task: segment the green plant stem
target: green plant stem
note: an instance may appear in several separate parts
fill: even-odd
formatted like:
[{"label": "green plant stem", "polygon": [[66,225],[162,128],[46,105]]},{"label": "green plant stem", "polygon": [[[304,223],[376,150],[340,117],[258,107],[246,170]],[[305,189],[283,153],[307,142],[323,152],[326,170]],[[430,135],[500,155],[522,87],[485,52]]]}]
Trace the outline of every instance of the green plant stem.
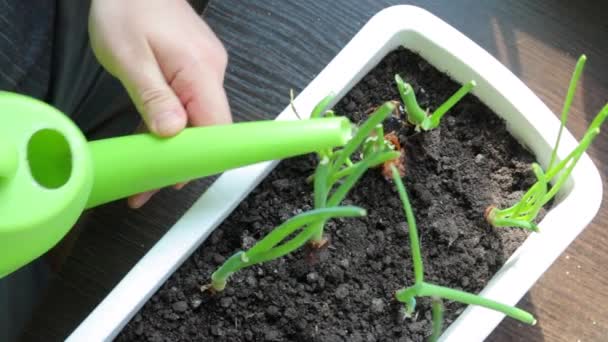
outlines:
[{"label": "green plant stem", "polygon": [[576,64],[575,69],[571,78],[564,104],[562,111],[560,120],[561,124],[557,137],[547,169],[551,168],[555,160],[563,129],[566,124],[568,115],[580,76],[583,70],[586,60],[586,55],[581,55]]},{"label": "green plant stem", "polygon": [[418,234],[415,219],[408,196],[400,176],[399,172],[395,166],[391,164],[391,169],[394,182],[396,186],[401,200],[408,224],[408,231],[409,235],[414,269],[415,283],[423,282],[424,278],[424,272]]},{"label": "green plant stem", "polygon": [[326,206],[327,197],[329,189],[329,181],[328,181],[330,165],[328,159],[322,159],[317,167],[315,171],[314,178],[314,206],[316,209],[323,208]]},{"label": "green plant stem", "polygon": [[501,210],[494,207],[488,216],[488,220],[494,227],[504,227],[509,226],[538,231],[538,227],[533,222],[541,208],[556,195],[567,180],[580,158],[600,132],[600,128],[608,116],[608,103],[603,107],[593,120],[577,147],[564,159],[557,163],[557,151],[576,89],[577,84],[579,80],[587,58],[583,54],[578,60],[570,82],[560,119],[560,127],[547,169],[544,175],[540,166],[532,164],[538,180],[513,207]]},{"label": "green plant stem", "polygon": [[384,130],[382,123],[381,123],[376,126],[376,135],[377,139],[376,142],[378,149],[380,149],[384,148],[386,143],[385,142],[384,135],[385,137]]},{"label": "green plant stem", "polygon": [[311,241],[318,243],[322,242],[324,239],[324,228],[326,221],[322,220],[324,221],[319,221],[314,224],[315,230],[314,234],[311,237]]},{"label": "green plant stem", "polygon": [[[370,157],[359,162],[354,169],[338,187],[329,198],[326,203],[326,207],[334,207],[340,204],[355,184],[369,168],[373,159],[382,152],[378,151]],[[311,239],[314,243],[319,243],[323,241],[324,229],[326,220],[321,220],[315,224],[315,232]]]},{"label": "green plant stem", "polygon": [[314,225],[320,222],[326,222],[324,221],[316,221],[307,226],[304,227],[302,231],[293,238],[286,242],[282,243],[282,244],[272,248],[255,254],[247,252],[247,256],[250,260],[246,266],[257,264],[276,259],[285,255],[299,248],[309,241],[316,231],[316,227]]},{"label": "green plant stem", "polygon": [[[400,152],[394,151],[387,151],[380,154],[370,162],[370,168],[372,168],[380,165],[387,161],[395,159],[400,156]],[[333,174],[329,180],[330,185],[351,174],[356,168],[359,162],[348,166]]]},{"label": "green plant stem", "polygon": [[509,316],[529,324],[535,324],[536,321],[532,315],[523,310],[472,294],[466,292],[424,282],[423,266],[417,230],[415,219],[407,193],[397,169],[393,166],[391,166],[392,175],[400,197],[408,223],[408,227],[411,246],[411,251],[413,262],[415,280],[414,285],[397,291],[396,298],[400,301],[406,304],[407,313],[412,314],[416,304],[415,297],[438,297],[456,301],[467,304],[478,305],[499,311]]},{"label": "green plant stem", "polygon": [[[532,222],[535,218],[542,207],[554,197],[566,181],[580,158],[599,133],[599,128],[608,116],[608,105],[606,105],[595,118],[585,135],[579,144],[565,159],[554,165],[545,175],[537,164],[533,164],[533,169],[537,177],[537,181],[514,206],[501,210],[495,209],[494,213],[489,220],[492,225],[496,227],[517,227],[535,231],[538,231],[538,227]],[[555,183],[547,190],[549,182],[558,175],[559,177]]]},{"label": "green plant stem", "polygon": [[546,175],[548,181],[549,180],[553,179],[566,165],[572,159],[576,158],[577,161],[594,139],[599,133],[600,126],[601,126],[608,116],[608,104],[606,104],[596,116],[589,127],[585,135],[575,150],[570,153],[567,157],[548,171]]},{"label": "green plant stem", "polygon": [[373,160],[374,160],[383,152],[377,151],[369,157],[359,162],[355,169],[347,176],[343,183],[339,185],[335,192],[331,195],[327,202],[327,207],[332,207],[338,205],[346,196],[350,190],[354,185],[369,168]]},{"label": "green plant stem", "polygon": [[329,107],[335,96],[332,93],[324,98],[314,107],[312,112],[311,113],[311,118],[319,118],[323,116]]},{"label": "green plant stem", "polygon": [[369,136],[376,126],[387,118],[391,114],[394,109],[394,105],[390,102],[386,102],[373,113],[370,116],[358,130],[354,136],[344,147],[337,156],[330,171],[332,174],[339,171],[346,161]]},{"label": "green plant stem", "polygon": [[596,116],[589,127],[589,130],[593,130],[600,129],[600,128],[608,116],[608,104],[605,104],[600,111]]},{"label": "green plant stem", "polygon": [[[219,268],[212,275],[212,287],[217,291],[223,290],[230,275],[244,267],[277,258],[286,254],[296,249],[308,241],[315,231],[312,223],[319,222],[333,218],[340,217],[357,217],[364,216],[366,213],[364,209],[358,207],[348,206],[343,207],[325,208],[317,209],[301,214],[290,219],[274,229],[263,239],[259,241],[250,249],[246,252],[239,251],[231,257]],[[299,229],[310,224],[306,229],[291,240],[276,247],[281,241]]]},{"label": "green plant stem", "polygon": [[406,83],[400,76],[401,75],[396,74],[395,79],[401,98],[404,104],[405,108],[407,112],[407,120],[411,123],[417,126],[421,126],[427,117],[427,113],[420,107],[416,99],[414,91],[410,84]]},{"label": "green plant stem", "polygon": [[596,129],[585,136],[578,147],[565,159],[559,163],[556,167],[548,172],[547,179],[550,180],[560,172],[558,180],[553,185],[549,191],[545,196],[543,200],[543,204],[547,203],[561,188],[571,173],[574,167],[584,152],[593,140],[599,133],[599,129]]},{"label": "green plant stem", "polygon": [[514,307],[473,294],[458,290],[423,282],[408,288],[397,291],[396,298],[401,301],[408,301],[410,296],[425,297],[430,297],[434,296],[467,304],[480,306],[501,312],[508,316],[528,324],[534,325],[537,321],[531,314],[518,308]]},{"label": "green plant stem", "polygon": [[599,133],[600,131],[599,127],[601,126],[608,116],[608,103],[601,110],[593,121],[585,135],[575,150],[570,153],[567,157],[548,171],[546,177],[548,182],[556,176],[565,168],[565,169],[560,175],[558,179],[551,188],[543,200],[544,204],[548,202],[559,190],[569,176],[577,162],[588,147],[593,141]]},{"label": "green plant stem", "polygon": [[361,149],[361,153],[362,159],[366,159],[364,158],[374,152],[373,151],[377,150],[377,143],[378,137],[376,136],[369,136],[363,143]]},{"label": "green plant stem", "polygon": [[465,84],[455,93],[439,107],[435,111],[426,122],[429,122],[428,127],[423,127],[423,129],[428,130],[438,127],[439,123],[442,118],[450,109],[476,86],[476,83],[473,79]]},{"label": "green plant stem", "polygon": [[513,208],[511,216],[518,216],[523,212],[523,216],[527,218],[534,218],[540,210],[543,204],[542,200],[547,191],[547,180],[543,170],[537,163],[532,163],[532,169],[535,175],[537,182],[527,191],[519,202]]},{"label": "green plant stem", "polygon": [[461,86],[457,92],[455,93],[437,108],[433,114],[429,116],[427,112],[420,107],[418,103],[412,86],[404,81],[397,73],[395,79],[399,92],[401,98],[404,104],[407,114],[407,120],[418,128],[427,131],[438,127],[442,118],[450,109],[476,86],[476,82],[472,80]]},{"label": "green plant stem", "polygon": [[271,231],[268,235],[253,246],[246,254],[251,255],[264,251],[269,250],[300,227],[310,224],[317,221],[340,217],[357,217],[365,215],[365,210],[361,208],[352,206],[345,206],[341,207],[334,207],[315,209],[298,215],[286,221]]},{"label": "green plant stem", "polygon": [[442,331],[443,321],[443,304],[441,298],[437,297],[432,297],[432,319],[433,323],[432,328],[432,334],[429,338],[429,342],[434,342],[438,341]]},{"label": "green plant stem", "polygon": [[[367,140],[375,129],[376,135],[375,140],[380,139],[384,141],[383,129],[381,123],[394,109],[394,104],[387,102],[374,111],[359,129],[355,135],[346,145],[343,149],[336,153],[334,162],[328,166],[321,174],[315,172],[315,209],[322,205],[332,207],[337,206],[343,200],[350,190],[355,184],[370,167],[374,166],[385,158],[391,156],[383,149],[387,146],[383,143],[374,143]],[[370,148],[374,146],[378,147],[369,151],[364,151],[364,155],[363,159],[355,164],[352,164],[350,157],[359,147],[362,144]],[[321,243],[324,238],[324,232],[325,222],[320,222],[316,225],[317,229],[311,240],[315,243]],[[346,177],[333,193],[329,195],[329,199],[324,200],[333,187],[336,181],[344,177]],[[320,192],[325,189],[324,185],[328,192]],[[318,168],[325,167],[325,165],[319,165]]]},{"label": "green plant stem", "polygon": [[[266,237],[259,241],[247,252],[240,251],[232,256],[212,274],[212,281],[210,286],[217,291],[223,290],[230,275],[242,268],[278,258],[291,252],[300,247],[308,241],[319,242],[323,241],[324,226],[329,219],[336,217],[352,217],[365,215],[365,210],[354,207],[338,207],[339,203],[343,200],[353,186],[369,168],[383,162],[388,158],[395,158],[399,156],[392,151],[387,151],[388,147],[384,142],[384,133],[381,123],[394,109],[394,103],[388,102],[381,106],[371,115],[342,149],[334,152],[333,149],[325,149],[317,152],[319,156],[319,163],[313,176],[314,184],[314,203],[315,210],[299,215],[285,222],[270,232]],[[333,111],[327,109],[334,98],[330,95],[322,100],[314,109],[311,115],[312,119],[320,118],[324,116],[334,116]],[[372,148],[363,157],[361,161],[353,163],[350,157],[360,147],[363,142]],[[376,134],[375,141],[367,140],[374,129]],[[342,181],[334,191],[334,186],[338,179]],[[287,241],[283,241],[292,235],[296,235]]]},{"label": "green plant stem", "polygon": [[529,220],[509,218],[498,218],[493,221],[493,227],[516,227],[528,230],[535,232],[540,232],[539,227],[534,223]]},{"label": "green plant stem", "polygon": [[[329,160],[328,158],[323,158],[319,163],[315,171],[314,182],[314,208],[318,209],[326,207],[328,193],[331,187],[328,184],[328,179],[330,167]],[[314,223],[315,232],[313,234],[312,240],[318,242],[323,240],[325,220],[321,220]]]},{"label": "green plant stem", "polygon": [[221,267],[214,272],[211,277],[212,278],[211,287],[216,291],[223,291],[226,285],[228,278],[235,272],[243,268],[246,263],[243,259],[243,255],[245,255],[244,251],[239,251],[233,255],[227,260],[223,263]]}]

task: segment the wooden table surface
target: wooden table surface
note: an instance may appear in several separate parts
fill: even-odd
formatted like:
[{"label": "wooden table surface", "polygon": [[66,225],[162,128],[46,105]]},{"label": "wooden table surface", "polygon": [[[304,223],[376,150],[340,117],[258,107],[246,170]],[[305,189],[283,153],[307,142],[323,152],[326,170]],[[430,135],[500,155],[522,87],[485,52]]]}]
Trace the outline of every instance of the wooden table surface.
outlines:
[{"label": "wooden table surface", "polygon": [[[230,56],[226,84],[233,112],[237,121],[272,118],[288,104],[288,89],[300,90],[308,84],[374,13],[387,6],[406,2],[383,0],[352,1],[348,0],[322,1],[275,0],[269,1],[211,0],[204,17],[226,45]],[[519,77],[557,114],[561,111],[562,102],[574,63],[581,52],[588,55],[588,63],[573,104],[568,129],[579,139],[592,118],[608,99],[608,2],[553,0],[525,1],[460,1],[415,1],[409,2],[428,10],[458,29],[493,55]],[[25,338],[29,340],[62,340],[73,330],[126,273],[203,192],[211,180],[200,180],[180,192],[165,190],[141,211],[130,211],[123,202],[113,203],[89,212],[80,220],[73,235],[63,244],[72,246],[60,271],[54,276],[48,296],[27,328]],[[520,302],[520,306],[533,312],[540,321],[534,328],[506,319],[488,339],[492,341],[524,340],[529,341],[608,341],[608,200],[605,192],[602,208],[593,222],[563,254]],[[603,131],[589,151],[606,182],[608,178],[608,134]]]}]

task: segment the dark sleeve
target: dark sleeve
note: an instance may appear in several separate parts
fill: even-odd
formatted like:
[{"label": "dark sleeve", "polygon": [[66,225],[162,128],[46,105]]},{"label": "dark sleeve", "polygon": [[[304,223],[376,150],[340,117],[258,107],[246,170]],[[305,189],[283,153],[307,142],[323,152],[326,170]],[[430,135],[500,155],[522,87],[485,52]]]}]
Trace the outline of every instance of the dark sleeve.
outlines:
[{"label": "dark sleeve", "polygon": [[45,99],[48,93],[50,76],[51,52],[53,47],[53,28],[55,13],[55,0],[2,0],[0,5],[0,89],[26,94],[41,99]]}]

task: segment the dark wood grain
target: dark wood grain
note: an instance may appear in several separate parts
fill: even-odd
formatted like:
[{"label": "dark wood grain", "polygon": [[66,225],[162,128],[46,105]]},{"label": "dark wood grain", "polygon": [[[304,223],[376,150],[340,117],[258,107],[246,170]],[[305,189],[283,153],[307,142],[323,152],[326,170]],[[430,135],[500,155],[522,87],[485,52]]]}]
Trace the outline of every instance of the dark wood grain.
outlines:
[{"label": "dark wood grain", "polygon": [[[230,56],[226,84],[231,106],[237,121],[272,118],[288,104],[289,89],[299,90],[306,86],[373,14],[383,8],[402,1],[353,0],[321,1],[274,0],[250,2],[235,0],[211,1],[205,13],[205,18],[227,47]],[[574,102],[568,127],[577,138],[581,137],[588,123],[608,98],[608,26],[605,15],[608,9],[607,2],[552,0],[532,1],[417,1],[409,2],[427,9],[461,31],[497,58],[518,76],[555,112],[559,112],[573,66],[579,54],[586,53],[589,60]],[[53,283],[47,300],[28,329],[26,337],[32,340],[53,340],[65,337],[163,234],[204,190],[209,182],[202,180],[179,192],[166,191],[158,196],[142,211],[130,211],[121,203],[114,203],[92,211],[80,221],[71,251]],[[534,312],[540,323],[534,327],[523,326],[511,320],[504,320],[488,340],[565,341],[605,341],[608,334],[608,196],[604,193],[604,201],[600,212],[589,226],[520,302],[521,306]],[[608,134],[603,131],[589,151],[606,182],[608,171]]]}]

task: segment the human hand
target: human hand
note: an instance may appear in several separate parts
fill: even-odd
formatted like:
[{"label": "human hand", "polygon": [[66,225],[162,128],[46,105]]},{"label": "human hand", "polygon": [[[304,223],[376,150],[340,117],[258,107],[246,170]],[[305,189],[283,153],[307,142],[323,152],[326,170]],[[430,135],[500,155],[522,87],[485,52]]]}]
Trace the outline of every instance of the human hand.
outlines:
[{"label": "human hand", "polygon": [[[223,84],[227,60],[227,54],[222,44],[212,31],[185,0],[92,0],[89,22],[89,32],[92,48],[101,65],[111,74],[121,81],[142,117],[149,131],[161,137],[173,136],[185,128],[187,124],[198,126],[231,123],[231,116]],[[131,196],[128,203],[133,208],[140,208],[156,191]]]}]

